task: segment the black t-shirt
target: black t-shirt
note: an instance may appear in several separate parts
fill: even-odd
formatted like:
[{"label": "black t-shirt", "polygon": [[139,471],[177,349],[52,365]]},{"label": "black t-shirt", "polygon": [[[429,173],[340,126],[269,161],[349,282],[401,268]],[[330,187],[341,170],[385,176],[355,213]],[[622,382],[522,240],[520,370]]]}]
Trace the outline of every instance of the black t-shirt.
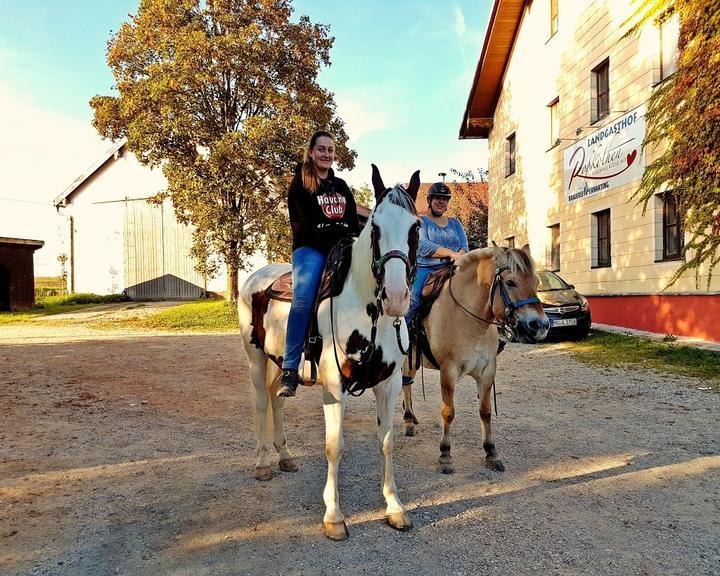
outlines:
[{"label": "black t-shirt", "polygon": [[293,250],[306,246],[312,247],[327,255],[331,249],[341,238],[358,235],[360,231],[355,200],[348,186],[344,180],[335,176],[331,169],[327,178],[320,181],[320,185],[314,194],[303,187],[301,174],[297,171],[290,186],[288,193],[289,214],[293,237]]}]

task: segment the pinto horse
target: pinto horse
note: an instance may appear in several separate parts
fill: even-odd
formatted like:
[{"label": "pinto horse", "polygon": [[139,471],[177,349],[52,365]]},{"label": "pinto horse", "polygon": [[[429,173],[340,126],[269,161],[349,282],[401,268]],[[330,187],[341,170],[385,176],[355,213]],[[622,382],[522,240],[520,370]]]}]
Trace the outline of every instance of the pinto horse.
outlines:
[{"label": "pinto horse", "polygon": [[[400,392],[404,350],[409,345],[406,327],[402,319],[409,305],[409,284],[414,274],[418,236],[419,222],[415,209],[415,200],[420,183],[419,170],[413,174],[407,189],[400,185],[390,189],[385,187],[377,167],[373,165],[372,180],[375,192],[376,206],[362,232],[352,245],[350,268],[339,295],[321,301],[317,311],[317,327],[323,343],[318,368],[318,382],[323,385],[322,395],[326,433],[327,479],[323,495],[325,504],[324,531],[331,540],[342,540],[348,537],[345,518],[339,507],[338,466],[344,450],[343,421],[346,402],[353,391],[371,388],[375,395],[377,415],[377,439],[381,457],[381,479],[388,523],[399,531],[412,529],[412,519],[397,494],[393,464],[393,412]],[[279,455],[279,468],[284,471],[296,471],[297,467],[288,450],[283,418],[284,399],[276,397],[285,339],[289,303],[267,299],[260,319],[252,304],[262,300],[266,287],[291,268],[286,264],[273,264],[259,270],[250,276],[242,288],[238,304],[242,339],[250,364],[251,377],[255,391],[254,415],[257,444],[256,478],[267,481],[272,477],[267,442],[270,412],[273,425],[273,444]]]},{"label": "pinto horse", "polygon": [[[493,247],[473,250],[459,258],[455,263],[456,271],[445,283],[430,312],[422,321],[428,345],[422,356],[423,366],[440,370],[441,390],[441,416],[442,434],[438,464],[442,473],[453,473],[454,469],[450,452],[451,448],[450,426],[455,416],[454,391],[458,380],[467,374],[476,380],[484,438],[483,446],[486,454],[486,466],[496,471],[504,471],[504,465],[497,455],[491,429],[491,389],[495,378],[498,347],[498,328],[513,331],[522,342],[530,343],[544,340],[549,328],[549,322],[537,297],[538,280],[528,246],[518,249],[497,247],[493,242]],[[417,422],[412,406],[412,384],[403,386],[406,434],[414,437]],[[405,372],[412,374],[414,369],[410,365]]]}]

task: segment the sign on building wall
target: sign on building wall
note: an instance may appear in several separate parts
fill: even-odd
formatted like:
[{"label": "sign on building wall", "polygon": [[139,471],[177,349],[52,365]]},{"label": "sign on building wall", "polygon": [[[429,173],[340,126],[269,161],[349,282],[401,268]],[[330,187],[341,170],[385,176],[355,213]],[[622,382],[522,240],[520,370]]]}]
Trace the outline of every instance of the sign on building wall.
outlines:
[{"label": "sign on building wall", "polygon": [[644,170],[644,162],[641,147],[645,134],[645,106],[643,105],[629,112],[602,128],[590,134],[566,149],[564,153],[564,191],[568,203],[584,199],[595,194],[621,186],[641,178]]}]

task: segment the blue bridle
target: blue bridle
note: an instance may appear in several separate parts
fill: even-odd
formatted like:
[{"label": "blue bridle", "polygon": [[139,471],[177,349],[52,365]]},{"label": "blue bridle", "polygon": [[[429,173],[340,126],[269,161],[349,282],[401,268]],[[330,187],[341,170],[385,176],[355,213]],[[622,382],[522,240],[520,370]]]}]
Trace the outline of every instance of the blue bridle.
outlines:
[{"label": "blue bridle", "polygon": [[491,308],[494,297],[495,291],[499,286],[499,291],[505,306],[505,322],[514,327],[517,323],[517,319],[515,315],[515,311],[523,306],[530,304],[539,304],[540,301],[537,297],[525,299],[513,302],[508,293],[502,278],[503,272],[508,271],[509,267],[505,266],[496,268],[494,278],[490,293],[489,301]]}]

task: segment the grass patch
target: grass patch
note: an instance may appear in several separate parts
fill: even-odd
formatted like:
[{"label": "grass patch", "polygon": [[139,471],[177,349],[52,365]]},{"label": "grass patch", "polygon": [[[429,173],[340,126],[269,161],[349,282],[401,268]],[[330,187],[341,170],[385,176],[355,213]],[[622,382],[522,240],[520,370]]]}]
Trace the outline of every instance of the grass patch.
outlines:
[{"label": "grass patch", "polygon": [[235,304],[224,300],[200,300],[176,306],[142,317],[133,317],[103,321],[93,324],[93,327],[108,329],[166,330],[176,331],[213,331],[224,332],[238,329],[237,309]]},{"label": "grass patch", "polygon": [[121,294],[107,295],[101,295],[86,293],[80,293],[62,296],[49,296],[38,299],[34,308],[28,310],[13,312],[0,312],[0,325],[5,324],[22,323],[29,322],[38,317],[70,312],[88,307],[93,305],[127,301],[127,297]]},{"label": "grass patch", "polygon": [[720,353],[665,341],[659,341],[641,337],[596,331],[592,331],[586,340],[567,343],[567,348],[574,353],[579,360],[592,364],[610,366],[622,364],[640,369],[648,368],[705,379],[711,382],[713,389],[720,392]]}]

